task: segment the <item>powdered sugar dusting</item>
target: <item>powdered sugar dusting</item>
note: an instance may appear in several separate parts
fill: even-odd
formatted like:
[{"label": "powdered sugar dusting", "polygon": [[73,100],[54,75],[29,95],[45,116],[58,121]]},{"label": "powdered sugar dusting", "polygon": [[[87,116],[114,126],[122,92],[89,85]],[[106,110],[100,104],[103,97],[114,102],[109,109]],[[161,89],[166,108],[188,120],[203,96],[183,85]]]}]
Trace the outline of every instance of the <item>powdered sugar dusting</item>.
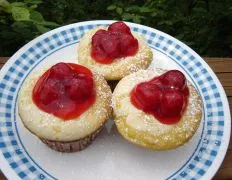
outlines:
[{"label": "powdered sugar dusting", "polygon": [[96,99],[95,103],[80,116],[71,120],[65,121],[57,117],[47,113],[41,110],[33,103],[32,96],[32,91],[34,86],[38,79],[46,70],[41,70],[41,71],[30,74],[25,81],[20,91],[19,96],[19,114],[25,126],[33,133],[42,138],[50,140],[70,141],[85,137],[86,136],[93,132],[105,123],[106,120],[110,117],[111,113],[111,96],[112,94],[110,88],[104,78],[98,74],[94,74],[94,79],[96,91]]},{"label": "powdered sugar dusting", "polygon": [[96,72],[103,75],[107,80],[115,80],[120,79],[125,76],[129,74],[137,71],[141,69],[145,69],[148,67],[152,60],[152,52],[150,48],[147,44],[142,37],[134,33],[132,34],[138,39],[139,45],[139,49],[136,55],[127,57],[119,58],[110,64],[101,64],[92,59],[91,54],[91,39],[97,30],[102,29],[108,29],[104,27],[98,27],[86,33],[79,43],[79,46],[78,53],[82,55],[78,57],[78,62],[88,67]]},{"label": "powdered sugar dusting", "polygon": [[[136,131],[138,136],[142,136],[139,132],[143,132],[143,138],[147,143],[155,145],[159,150],[159,147],[165,146],[165,142],[173,145],[174,146],[178,146],[182,144],[188,140],[195,132],[199,125],[201,118],[201,113],[202,109],[201,104],[201,100],[197,92],[193,86],[188,82],[187,84],[189,88],[190,92],[189,101],[186,111],[181,119],[177,124],[167,125],[161,123],[151,115],[147,114],[133,106],[130,101],[130,93],[133,88],[139,83],[144,81],[148,81],[156,76],[160,75],[167,71],[160,69],[155,69],[151,70],[141,70],[126,77],[121,80],[115,89],[113,96],[112,105],[117,119],[116,124],[121,124],[123,120],[124,126],[128,126]],[[139,141],[135,137],[129,140],[134,142]],[[127,131],[123,131],[125,137],[129,136]],[[141,137],[137,138],[141,140]]]}]

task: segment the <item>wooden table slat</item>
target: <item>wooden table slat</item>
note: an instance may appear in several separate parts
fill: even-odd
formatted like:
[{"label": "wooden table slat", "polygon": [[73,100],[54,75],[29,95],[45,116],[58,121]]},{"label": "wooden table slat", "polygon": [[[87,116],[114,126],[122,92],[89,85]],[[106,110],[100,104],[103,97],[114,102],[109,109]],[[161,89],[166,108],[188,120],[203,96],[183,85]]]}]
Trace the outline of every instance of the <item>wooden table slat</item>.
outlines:
[{"label": "wooden table slat", "polygon": [[0,64],[5,64],[9,58],[10,57],[0,57]]},{"label": "wooden table slat", "polygon": [[228,87],[232,87],[232,72],[230,73],[216,73],[217,76],[220,81],[223,85],[223,86]]},{"label": "wooden table slat", "polygon": [[[230,108],[230,112],[232,112],[232,58],[204,58],[205,60],[213,70],[216,74],[223,86],[227,95],[229,103]],[[216,174],[214,178],[215,180],[220,179],[232,179],[232,139],[230,139],[230,142],[228,150],[224,160],[221,166]],[[0,69],[9,58],[7,57],[0,57]],[[0,180],[4,180],[6,179],[4,175],[0,172]]]},{"label": "wooden table slat", "polygon": [[[232,58],[204,58],[204,59],[209,65],[213,70],[216,74],[218,72],[220,73],[231,72],[232,64]],[[226,67],[225,65],[226,63]]]},{"label": "wooden table slat", "polygon": [[224,91],[225,89],[226,94],[228,97],[232,97],[232,86],[224,86]]}]

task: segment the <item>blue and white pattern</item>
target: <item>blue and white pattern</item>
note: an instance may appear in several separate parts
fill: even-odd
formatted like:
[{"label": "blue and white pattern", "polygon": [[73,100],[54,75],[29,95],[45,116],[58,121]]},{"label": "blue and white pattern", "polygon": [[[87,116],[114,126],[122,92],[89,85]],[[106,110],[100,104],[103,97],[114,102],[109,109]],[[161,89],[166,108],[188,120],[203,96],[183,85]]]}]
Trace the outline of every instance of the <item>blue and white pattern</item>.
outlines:
[{"label": "blue and white pattern", "polygon": [[[130,24],[132,30],[144,36],[151,47],[165,54],[181,66],[186,73],[192,78],[196,86],[202,97],[204,104],[204,116],[205,114],[202,136],[197,148],[192,156],[176,173],[170,175],[167,179],[198,179],[206,174],[208,170],[217,157],[224,138],[225,125],[225,121],[230,121],[225,119],[225,109],[228,105],[223,99],[225,95],[218,92],[220,88],[217,81],[207,66],[203,63],[201,58],[183,44],[167,35],[153,29],[138,25]],[[85,32],[99,25],[108,25],[111,21],[101,21],[101,23],[78,23],[59,30],[52,31],[41,40],[35,43],[31,46],[22,54],[9,66],[5,67],[5,72],[0,80],[0,150],[5,159],[17,175],[23,179],[56,179],[47,172],[41,169],[34,161],[30,159],[26,151],[21,151],[21,142],[19,138],[15,121],[16,119],[16,102],[18,90],[26,76],[37,64],[45,59],[52,52],[70,44],[77,43]]]}]

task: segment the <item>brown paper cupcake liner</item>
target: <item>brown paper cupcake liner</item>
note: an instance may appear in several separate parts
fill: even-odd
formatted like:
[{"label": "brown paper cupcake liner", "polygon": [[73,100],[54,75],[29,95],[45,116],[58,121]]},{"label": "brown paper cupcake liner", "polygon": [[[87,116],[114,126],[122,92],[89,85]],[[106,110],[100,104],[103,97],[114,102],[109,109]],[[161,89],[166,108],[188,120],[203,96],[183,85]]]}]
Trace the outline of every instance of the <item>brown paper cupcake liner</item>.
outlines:
[{"label": "brown paper cupcake liner", "polygon": [[100,133],[104,126],[103,124],[102,126],[95,131],[89,135],[81,139],[74,141],[68,141],[66,142],[58,141],[49,140],[41,138],[39,139],[49,147],[54,150],[61,152],[75,152],[80,151],[84,149],[91,144],[91,143]]}]

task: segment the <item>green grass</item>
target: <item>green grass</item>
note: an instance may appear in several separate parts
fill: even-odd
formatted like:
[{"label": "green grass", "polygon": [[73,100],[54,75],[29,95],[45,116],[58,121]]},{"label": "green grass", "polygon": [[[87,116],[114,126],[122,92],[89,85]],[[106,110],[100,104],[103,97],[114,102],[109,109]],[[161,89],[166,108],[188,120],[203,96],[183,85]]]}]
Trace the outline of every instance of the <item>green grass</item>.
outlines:
[{"label": "green grass", "polygon": [[142,0],[129,0],[125,1],[121,0],[48,0],[50,1],[36,0],[12,1],[0,0],[0,56],[10,56],[18,49],[27,42],[45,32],[60,26],[76,22],[91,20],[109,19],[122,20],[133,22],[149,26],[165,32],[173,36],[187,44],[202,56],[232,57],[232,0]]}]

